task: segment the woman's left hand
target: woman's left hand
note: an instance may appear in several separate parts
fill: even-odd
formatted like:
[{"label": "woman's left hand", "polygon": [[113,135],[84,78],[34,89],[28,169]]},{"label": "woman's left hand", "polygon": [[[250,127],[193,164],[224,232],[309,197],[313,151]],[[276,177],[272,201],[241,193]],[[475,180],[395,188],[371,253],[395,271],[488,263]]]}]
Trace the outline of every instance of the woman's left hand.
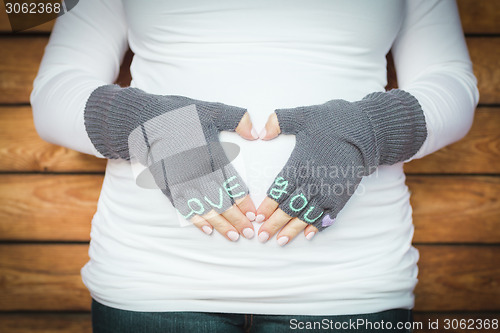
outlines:
[{"label": "woman's left hand", "polygon": [[[278,207],[280,204],[268,196],[266,197],[257,210],[257,216],[263,216],[264,221],[259,230],[258,241],[265,242],[271,238],[279,231],[277,238],[278,243],[282,246],[286,245],[290,241],[303,231],[305,236],[310,241],[319,230],[314,226],[305,222],[298,218],[293,218]],[[269,117],[264,130],[261,132],[260,139],[265,140],[270,140],[276,138],[281,132],[278,119],[276,113],[272,113]]]},{"label": "woman's left hand", "polygon": [[320,231],[334,224],[336,218],[354,193],[364,176],[370,175],[381,165],[390,165],[407,160],[416,154],[427,137],[425,117],[417,98],[402,90],[395,89],[387,92],[374,92],[355,102],[338,99],[329,101],[323,104],[287,109],[278,109],[269,119],[265,130],[260,137],[265,140],[274,138],[281,133],[296,135],[296,144],[289,159],[269,189],[266,198],[257,211],[266,221],[259,231],[259,239],[264,242],[279,231],[277,238],[280,245],[285,245],[303,229],[308,239],[312,237],[314,232]]},{"label": "woman's left hand", "polygon": [[333,100],[321,105],[276,110],[270,117],[260,138],[264,140],[273,139],[281,133],[296,135],[296,143],[289,159],[274,181],[267,193],[267,197],[257,210],[257,214],[264,215],[265,222],[259,230],[259,240],[265,242],[277,233],[278,244],[282,246],[286,244],[303,231],[307,239],[311,239],[316,233],[332,225],[340,211],[354,193],[363,176],[373,172],[377,165],[378,158],[375,154],[375,137],[367,114],[355,104],[342,100]]}]

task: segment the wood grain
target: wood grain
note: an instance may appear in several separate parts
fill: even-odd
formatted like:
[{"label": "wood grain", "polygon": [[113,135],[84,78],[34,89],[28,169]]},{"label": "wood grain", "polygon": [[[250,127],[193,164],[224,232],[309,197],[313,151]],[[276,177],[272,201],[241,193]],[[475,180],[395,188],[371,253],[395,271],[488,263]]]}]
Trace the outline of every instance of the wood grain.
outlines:
[{"label": "wood grain", "polygon": [[[35,77],[43,54],[43,50],[48,40],[47,37],[40,37],[18,38],[14,39],[13,38],[0,38],[0,49],[10,50],[0,54],[0,103],[28,103],[33,81]],[[500,103],[500,37],[468,37],[467,41],[474,66],[474,70],[479,82],[479,88],[481,96],[480,103],[491,104]],[[125,77],[130,78],[128,70],[121,74]],[[123,81],[127,82],[127,79],[118,79],[118,81]]]},{"label": "wood grain", "polygon": [[500,104],[500,37],[482,37],[480,38],[468,38],[466,39],[470,55],[473,65],[474,72],[478,80],[478,87],[480,95],[479,104]]},{"label": "wood grain", "polygon": [[92,217],[96,210],[97,202],[102,182],[102,175],[66,175],[62,176],[52,175],[0,175],[0,239],[7,240],[64,240],[85,241],[89,240],[90,224]]},{"label": "wood grain", "polygon": [[[0,171],[78,172],[104,172],[106,160],[98,158],[45,142],[37,135],[33,122],[31,108],[24,107],[0,107]],[[500,108],[478,108],[472,129],[464,139],[420,160],[415,160],[405,166],[406,173],[472,173],[491,174],[500,173],[500,112]]]},{"label": "wood grain", "polygon": [[24,245],[11,244],[7,245],[0,245],[0,295],[0,310],[38,310],[51,311],[55,310],[66,311],[89,311],[91,299],[88,291],[82,282],[80,275],[80,269],[88,260],[88,245]]},{"label": "wood grain", "polygon": [[500,173],[500,108],[495,108],[483,107],[477,109],[472,127],[468,134],[461,140],[421,159],[411,161],[405,165],[405,172],[410,173],[447,173],[496,174]]},{"label": "wood grain", "polygon": [[29,96],[31,92],[33,81],[37,73],[48,38],[44,37],[5,38],[0,38],[0,67],[0,103],[29,103]]},{"label": "wood grain", "polygon": [[[81,281],[79,274],[80,268],[87,260],[87,245],[11,245],[0,245],[0,310],[8,311],[31,310],[56,311],[88,311],[90,307],[90,296]],[[500,311],[500,267],[498,258],[500,246],[430,246],[422,245],[417,247],[421,252],[419,282],[416,291],[416,311]]]},{"label": "wood grain", "polygon": [[415,291],[416,299],[415,310],[421,311],[500,311],[500,246],[417,246],[420,252],[419,269],[419,283]]},{"label": "wood grain", "polygon": [[[48,37],[44,36],[39,36],[35,37],[30,37],[10,38],[0,37],[0,50],[9,50],[9,52],[0,52],[0,103],[6,104],[21,103],[29,103],[29,96],[32,90],[32,84],[36,76],[44,51],[44,49],[48,41]],[[129,86],[131,79],[131,75],[129,70],[133,55],[130,49],[126,54],[122,63],[121,70],[116,83],[122,86]]]},{"label": "wood grain", "polygon": [[387,84],[385,87],[386,91],[393,89],[397,89],[398,87],[397,74],[395,68],[394,60],[392,55],[392,51],[391,51],[386,55],[387,69]]},{"label": "wood grain", "polygon": [[94,172],[104,172],[106,160],[89,155],[79,153],[73,150],[49,143],[42,140],[39,136],[34,126],[32,112],[30,107],[22,106],[24,107],[0,107],[0,171],[28,171],[73,172],[77,171]]},{"label": "wood grain", "polygon": [[409,176],[407,181],[411,194],[411,199],[415,229],[414,242],[434,243],[500,243],[500,178],[496,177],[446,176],[441,177]]},{"label": "wood grain", "polygon": [[73,314],[63,313],[53,314],[55,313],[43,314],[26,314],[0,314],[0,332],[17,333],[92,333],[92,328],[91,317],[90,313]]},{"label": "wood grain", "polygon": [[470,34],[500,34],[500,5],[498,1],[480,0],[458,0],[457,2],[464,32]]}]

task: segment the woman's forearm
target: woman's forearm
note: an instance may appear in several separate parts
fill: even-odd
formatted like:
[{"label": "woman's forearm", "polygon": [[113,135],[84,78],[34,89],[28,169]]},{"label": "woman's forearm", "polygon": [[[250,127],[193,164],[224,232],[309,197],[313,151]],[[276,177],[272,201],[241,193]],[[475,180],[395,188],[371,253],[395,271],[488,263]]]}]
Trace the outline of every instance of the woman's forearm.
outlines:
[{"label": "woman's forearm", "polygon": [[31,101],[36,129],[44,140],[85,153],[101,156],[93,146],[85,130],[84,121],[84,111],[85,105],[90,95],[97,87],[108,84],[113,83],[118,75],[121,61],[128,47],[127,40],[127,27],[121,2],[117,0],[103,2],[81,2],[75,8],[58,19],[53,30],[31,93]]}]

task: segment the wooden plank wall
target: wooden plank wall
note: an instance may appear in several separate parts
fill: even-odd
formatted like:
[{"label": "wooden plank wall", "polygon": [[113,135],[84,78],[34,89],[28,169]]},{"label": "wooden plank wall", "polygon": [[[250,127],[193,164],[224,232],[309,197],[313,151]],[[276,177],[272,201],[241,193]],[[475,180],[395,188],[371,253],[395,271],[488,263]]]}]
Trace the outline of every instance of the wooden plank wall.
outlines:
[{"label": "wooden plank wall", "polygon": [[[5,14],[1,9],[0,18],[0,332],[90,332],[90,297],[80,278],[79,271],[88,259],[87,253],[91,217],[95,209],[104,170],[104,161],[41,141],[34,129],[28,96],[53,23],[49,23],[20,34],[11,34]],[[472,129],[465,139],[421,160],[412,162],[406,166],[414,211],[415,232],[414,243],[421,253],[419,281],[416,291],[415,320],[425,322],[429,319],[500,318],[500,18],[500,1],[458,0],[463,25],[479,85],[481,97]],[[130,78],[125,66],[119,82],[126,84]],[[419,332],[432,332],[425,329]]]}]

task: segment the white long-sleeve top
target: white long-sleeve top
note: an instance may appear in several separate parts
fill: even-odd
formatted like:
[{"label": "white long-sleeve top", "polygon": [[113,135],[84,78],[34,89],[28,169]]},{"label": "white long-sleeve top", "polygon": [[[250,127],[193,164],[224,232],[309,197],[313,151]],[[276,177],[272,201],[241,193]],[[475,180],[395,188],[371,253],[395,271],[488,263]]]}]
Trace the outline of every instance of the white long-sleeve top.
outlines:
[{"label": "white long-sleeve top", "polygon": [[[418,98],[425,115],[428,137],[415,158],[429,154],[463,137],[470,127],[478,94],[455,3],[449,0],[311,1],[287,0],[150,1],[118,0],[86,0],[58,19],[51,35],[31,96],[36,128],[45,140],[89,154],[99,155],[86,134],[83,118],[85,104],[93,89],[114,82],[128,43],[135,54],[131,66],[132,86],[154,94],[181,95],[201,100],[219,102],[247,108],[257,129],[261,128],[273,109],[318,104],[337,98],[355,101],[374,91],[383,91],[386,84],[386,55],[392,47],[400,87]],[[242,238],[233,244],[216,232],[210,236],[182,223],[168,199],[157,189],[145,189],[136,184],[133,166],[127,161],[109,160],[91,232],[90,260],[82,270],[83,281],[97,301],[116,308],[140,311],[204,311],[246,313],[327,315],[375,312],[395,308],[413,308],[413,290],[417,282],[418,251],[411,245],[413,229],[409,196],[401,163],[382,167],[364,179],[333,225],[309,241],[300,235],[283,248],[273,239],[265,244]],[[283,135],[269,142],[243,140],[234,133],[222,133],[221,140],[238,144],[242,151],[234,163],[239,173],[243,176],[257,207],[293,149],[295,136]]]}]

